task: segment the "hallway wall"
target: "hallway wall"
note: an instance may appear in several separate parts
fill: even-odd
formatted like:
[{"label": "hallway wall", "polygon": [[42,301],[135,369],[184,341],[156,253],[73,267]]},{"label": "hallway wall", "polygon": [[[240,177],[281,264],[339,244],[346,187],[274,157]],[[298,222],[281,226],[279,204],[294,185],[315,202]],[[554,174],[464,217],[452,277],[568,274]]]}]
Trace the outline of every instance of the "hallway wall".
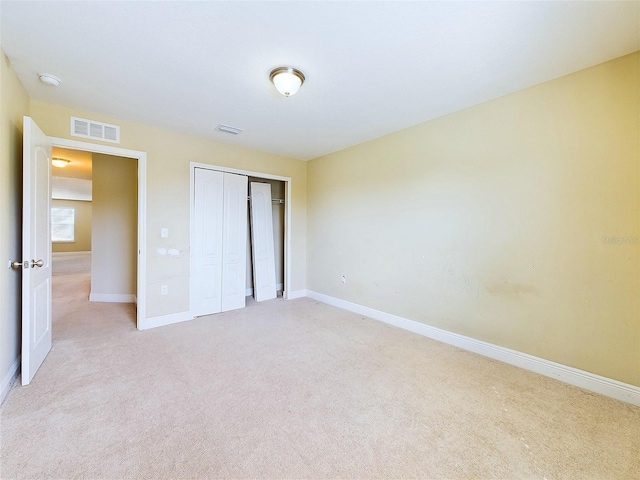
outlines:
[{"label": "hallway wall", "polygon": [[93,214],[91,270],[91,301],[122,301],[128,297],[133,301],[132,297],[136,295],[137,268],[137,163],[135,159],[98,154],[93,154]]}]

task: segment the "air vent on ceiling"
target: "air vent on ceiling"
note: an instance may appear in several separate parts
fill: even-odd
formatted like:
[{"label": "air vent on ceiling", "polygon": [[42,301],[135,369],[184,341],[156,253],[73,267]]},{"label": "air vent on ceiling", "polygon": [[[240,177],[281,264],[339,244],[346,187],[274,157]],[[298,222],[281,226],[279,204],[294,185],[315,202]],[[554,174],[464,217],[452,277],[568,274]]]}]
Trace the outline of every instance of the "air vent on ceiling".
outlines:
[{"label": "air vent on ceiling", "polygon": [[236,135],[244,131],[238,128],[222,124],[219,124],[217,128],[219,131],[231,134]]},{"label": "air vent on ceiling", "polygon": [[115,143],[120,143],[120,127],[118,126],[84,119],[76,117],[71,117],[71,135],[74,136],[87,138]]}]

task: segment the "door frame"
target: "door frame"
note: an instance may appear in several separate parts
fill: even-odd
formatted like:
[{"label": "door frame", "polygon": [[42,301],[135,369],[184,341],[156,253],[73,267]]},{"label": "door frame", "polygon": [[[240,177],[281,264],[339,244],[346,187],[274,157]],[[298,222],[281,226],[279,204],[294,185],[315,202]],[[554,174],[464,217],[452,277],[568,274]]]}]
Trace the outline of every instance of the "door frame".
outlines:
[{"label": "door frame", "polygon": [[[195,169],[199,168],[243,175],[253,177],[281,181],[285,182],[285,189],[284,246],[284,253],[283,257],[284,265],[283,294],[283,299],[288,299],[291,286],[291,223],[292,205],[291,203],[292,181],[291,177],[287,177],[261,172],[238,169],[210,164],[195,162],[190,162],[190,237],[189,242],[191,250],[194,234],[194,189]],[[192,308],[190,295],[189,304],[189,315],[193,318],[191,314]],[[193,280],[190,273],[190,292],[192,291],[192,284]],[[192,271],[192,265],[193,259],[191,256],[190,261],[190,272]]]},{"label": "door frame", "polygon": [[55,137],[49,137],[53,147],[69,149],[136,159],[137,163],[137,244],[138,249],[137,264],[136,309],[136,329],[141,330],[146,318],[146,277],[147,273],[146,266],[146,214],[147,170],[147,152],[132,150],[113,146],[97,144]]}]

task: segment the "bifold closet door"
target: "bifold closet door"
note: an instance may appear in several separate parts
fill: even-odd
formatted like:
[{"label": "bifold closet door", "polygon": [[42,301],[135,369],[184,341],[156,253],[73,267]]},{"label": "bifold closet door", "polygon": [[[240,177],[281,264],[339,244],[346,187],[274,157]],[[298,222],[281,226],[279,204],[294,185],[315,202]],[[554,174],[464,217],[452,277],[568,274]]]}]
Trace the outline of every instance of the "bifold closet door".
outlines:
[{"label": "bifold closet door", "polygon": [[224,173],[216,171],[196,168],[194,182],[194,223],[192,249],[192,315],[198,316],[221,312],[222,308],[222,254],[223,224],[224,182]]},{"label": "bifold closet door", "polygon": [[252,243],[254,299],[260,301],[276,298],[277,294],[276,289],[275,260],[272,217],[271,184],[251,182],[250,186],[251,238]]},{"label": "bifold closet door", "polygon": [[191,310],[194,317],[245,307],[246,253],[247,177],[212,170],[196,168],[194,182],[194,221],[192,249],[192,283]]},{"label": "bifold closet door", "polygon": [[247,194],[248,180],[246,176],[224,173],[223,239],[222,300],[222,311],[226,311],[245,307],[246,293],[246,276]]}]

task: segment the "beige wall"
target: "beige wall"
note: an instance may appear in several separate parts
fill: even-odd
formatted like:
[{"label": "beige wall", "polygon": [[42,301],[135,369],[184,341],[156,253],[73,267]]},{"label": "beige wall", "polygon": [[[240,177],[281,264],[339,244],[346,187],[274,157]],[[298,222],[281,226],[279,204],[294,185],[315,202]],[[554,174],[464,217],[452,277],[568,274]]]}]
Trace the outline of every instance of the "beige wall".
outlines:
[{"label": "beige wall", "polygon": [[[31,115],[45,133],[50,136],[73,139],[69,134],[69,116],[75,116],[121,125],[121,143],[119,147],[147,152],[148,171],[147,222],[147,318],[187,311],[189,307],[189,162],[198,162],[288,177],[292,177],[292,274],[291,283],[293,291],[306,289],[306,197],[307,163],[298,160],[215,142],[201,138],[92,113],[32,100],[31,105]],[[159,248],[180,250],[180,256],[159,255]],[[169,228],[169,238],[165,239],[159,236],[162,227]],[[161,284],[168,284],[168,295],[160,295]]]},{"label": "beige wall", "polygon": [[[308,289],[635,385],[640,385],[640,276],[639,119],[640,53],[636,53],[310,162],[308,168]],[[339,282],[344,273],[347,284]]]},{"label": "beige wall", "polygon": [[52,242],[52,252],[82,252],[91,251],[92,219],[92,202],[88,201],[81,201],[52,199],[51,207],[68,208],[75,208],[75,230],[74,234],[75,242]]},{"label": "beige wall", "polygon": [[[29,114],[29,98],[3,52],[0,49],[0,258],[4,261],[21,259],[22,166],[22,136],[23,116]],[[0,316],[0,381],[9,380],[7,376],[11,371],[11,367],[20,356],[21,304],[21,274],[19,270],[10,270],[4,262],[0,277],[0,306],[2,314]]]},{"label": "beige wall", "polygon": [[137,278],[137,160],[128,158],[99,154],[93,154],[92,222],[91,295],[135,295]]}]

